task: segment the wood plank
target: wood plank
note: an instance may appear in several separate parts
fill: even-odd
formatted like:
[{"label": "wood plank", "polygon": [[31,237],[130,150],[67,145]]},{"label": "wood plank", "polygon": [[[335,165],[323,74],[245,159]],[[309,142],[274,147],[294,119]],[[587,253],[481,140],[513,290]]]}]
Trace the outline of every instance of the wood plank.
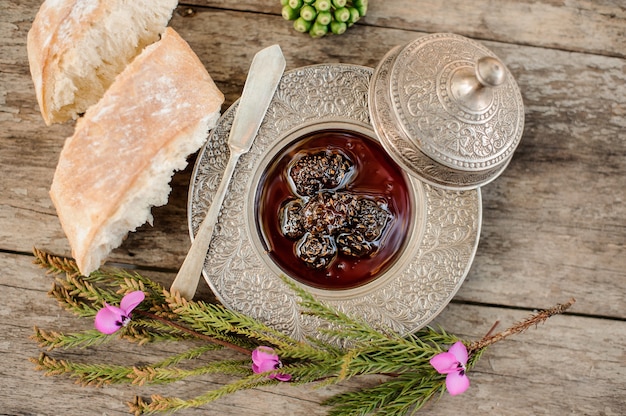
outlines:
[{"label": "wood plank", "polygon": [[[357,24],[425,32],[451,32],[478,39],[525,45],[530,45],[603,55],[626,57],[626,8],[623,2],[611,0],[576,0],[568,1],[502,0],[495,2],[488,0],[478,0],[470,2],[459,0],[413,2],[404,0],[371,0],[367,15]],[[280,14],[280,2],[276,0],[246,0],[234,2],[227,0],[193,0],[182,4]]]},{"label": "wood plank", "polygon": [[[555,296],[577,297],[581,313],[623,317],[626,310],[626,261],[623,254],[626,231],[624,226],[626,190],[622,184],[626,151],[626,60],[501,43],[486,42],[509,66],[520,85],[526,106],[526,130],[521,144],[504,176],[483,188],[484,221],[482,237],[474,265],[458,297],[467,301],[543,308],[552,303]],[[47,194],[63,139],[72,133],[72,123],[46,128],[38,112],[25,55],[25,38],[30,25],[27,16],[35,16],[34,1],[10,5],[8,14],[3,15],[0,71],[0,161],[5,192],[0,193],[0,250],[28,253],[34,244],[65,255],[70,251]],[[278,16],[208,9],[201,9],[189,19],[176,15],[171,24],[187,39],[227,96],[228,105],[239,96],[252,55],[260,48],[275,42],[283,45],[288,69],[323,62],[345,62],[373,67],[392,46],[407,42],[420,34],[410,31],[364,26],[339,37],[313,40],[296,33]],[[174,176],[172,196],[167,206],[154,209],[155,225],[141,227],[110,257],[113,261],[155,268],[178,269],[189,245],[186,217],[186,197],[191,168]]]},{"label": "wood plank", "polygon": [[[425,32],[452,32],[479,39],[526,45],[530,45],[603,55],[626,57],[626,7],[617,0],[575,0],[566,2],[555,0],[538,2],[533,0],[500,0],[496,7],[491,0],[480,0],[468,2],[462,0],[438,1],[421,1],[417,4],[399,0],[370,1],[368,14],[358,24]],[[227,0],[191,0],[180,3],[180,13],[195,6],[279,15],[281,7],[279,0],[246,0],[234,2]],[[9,11],[23,7],[36,10],[42,3],[38,0],[21,1],[19,5],[4,0]]]},{"label": "wood plank", "polygon": [[[490,414],[508,415],[589,414],[619,415],[623,409],[626,386],[622,373],[625,356],[623,346],[626,342],[626,324],[622,321],[565,315],[551,318],[546,324],[493,346],[488,350],[470,376],[472,385],[464,395],[455,397],[445,395],[440,401],[428,407],[427,414],[437,416],[462,412],[468,416]],[[47,377],[35,370],[28,357],[38,357],[39,349],[29,337],[34,324],[50,330],[70,331],[89,327],[91,323],[74,317],[63,311],[46,294],[51,278],[33,265],[29,256],[0,253],[0,288],[9,302],[0,303],[0,330],[4,335],[0,348],[3,358],[3,381],[0,385],[0,408],[6,414],[61,414],[69,416],[91,414],[128,415],[125,403],[137,394],[146,395],[157,393],[190,397],[227,383],[229,379],[223,376],[206,376],[165,386],[141,387],[109,386],[102,388],[84,388],[63,377]],[[327,409],[318,404],[335,393],[370,385],[379,378],[356,379],[338,386],[320,389],[284,385],[238,393],[208,406],[179,412],[180,416],[207,414],[239,415],[243,414],[268,415],[280,412],[297,415],[324,415]],[[496,320],[501,320],[501,329],[526,317],[527,312],[508,309],[452,304],[435,321],[451,332],[469,339],[480,339]],[[115,342],[107,346],[55,354],[79,360],[126,364],[152,362],[167,355],[182,351],[185,346],[181,343],[166,343],[141,347],[123,342]],[[154,280],[167,280],[170,276],[153,273]]]}]

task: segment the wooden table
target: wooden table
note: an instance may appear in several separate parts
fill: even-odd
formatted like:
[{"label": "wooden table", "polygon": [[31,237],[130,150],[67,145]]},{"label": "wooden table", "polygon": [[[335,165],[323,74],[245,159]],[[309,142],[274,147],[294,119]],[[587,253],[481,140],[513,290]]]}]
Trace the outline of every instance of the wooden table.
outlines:
[{"label": "wooden table", "polygon": [[[525,102],[526,122],[523,138],[508,169],[495,182],[483,187],[483,225],[480,243],[469,276],[452,302],[434,322],[468,339],[479,339],[497,319],[505,326],[525,317],[532,311],[574,298],[578,300],[568,314],[555,317],[542,326],[491,347],[471,374],[472,386],[463,396],[446,396],[423,413],[433,415],[568,415],[621,415],[626,407],[626,96],[626,6],[622,0],[566,1],[503,0],[497,1],[371,0],[368,16],[343,35],[316,39],[297,33],[281,18],[279,0],[206,0],[182,4],[170,23],[192,46],[227,98],[224,109],[239,97],[252,56],[263,46],[280,43],[290,69],[310,64],[340,62],[374,67],[389,49],[431,32],[455,32],[481,41],[504,61],[518,81]],[[190,397],[228,381],[224,376],[209,376],[164,387],[126,387],[82,388],[66,378],[43,377],[27,359],[39,355],[39,347],[29,338],[34,325],[65,331],[90,326],[62,311],[46,294],[52,279],[32,264],[32,246],[69,256],[69,247],[47,193],[64,139],[72,134],[73,123],[45,127],[38,110],[26,55],[26,36],[41,0],[0,0],[0,252],[1,322],[0,415],[127,415],[126,402],[136,394],[164,393]],[[189,247],[185,204],[193,159],[187,169],[174,175],[169,204],[153,210],[154,226],[143,226],[109,257],[112,262],[133,267],[165,283],[171,282]],[[235,394],[202,409],[182,411],[181,415],[221,414],[228,415],[323,415],[327,409],[318,404],[326,397],[373,382],[359,379],[331,388],[271,387]],[[177,345],[143,348],[119,342],[105,349],[87,349],[70,354],[126,363],[150,361],[152,355],[177,350]],[[211,295],[205,286],[200,296]]]}]

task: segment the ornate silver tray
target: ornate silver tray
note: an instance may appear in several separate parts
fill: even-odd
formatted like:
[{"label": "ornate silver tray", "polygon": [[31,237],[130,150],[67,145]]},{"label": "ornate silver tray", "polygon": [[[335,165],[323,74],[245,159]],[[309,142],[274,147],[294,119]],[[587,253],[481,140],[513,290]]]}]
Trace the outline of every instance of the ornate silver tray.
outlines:
[{"label": "ornate silver tray", "polygon": [[[377,140],[371,124],[368,103],[368,89],[373,70],[365,67],[342,64],[326,64],[299,68],[285,73],[250,152],[241,157],[230,185],[204,266],[203,276],[221,302],[226,306],[260,320],[299,339],[315,335],[319,322],[310,317],[301,315],[297,297],[279,277],[283,272],[265,252],[257,225],[255,197],[261,176],[274,156],[287,145],[308,132],[336,128],[358,132]],[[447,305],[462,283],[472,263],[479,239],[482,209],[480,190],[455,191],[432,187],[407,174],[412,192],[413,218],[407,239],[395,263],[378,278],[362,286],[343,290],[330,290],[306,287],[314,296],[353,316],[359,317],[379,328],[391,329],[402,334],[413,332],[427,324]],[[188,205],[190,234],[192,239],[206,213],[217,188],[228,157],[227,140],[238,102],[235,102],[222,116],[199,154],[191,180]]]}]

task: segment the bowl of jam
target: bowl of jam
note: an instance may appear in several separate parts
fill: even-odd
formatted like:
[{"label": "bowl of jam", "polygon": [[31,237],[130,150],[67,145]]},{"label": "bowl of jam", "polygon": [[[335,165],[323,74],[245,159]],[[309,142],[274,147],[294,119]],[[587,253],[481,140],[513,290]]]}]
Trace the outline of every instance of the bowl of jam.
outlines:
[{"label": "bowl of jam", "polygon": [[322,129],[298,137],[277,151],[260,178],[255,202],[258,229],[265,251],[281,271],[302,283],[317,288],[331,290],[351,289],[369,283],[387,271],[400,255],[407,240],[407,232],[413,223],[412,189],[406,174],[386,153],[375,139],[362,133],[348,130]]},{"label": "bowl of jam", "polygon": [[[283,279],[291,279],[319,299],[344,312],[373,325],[406,334],[425,326],[447,305],[462,283],[470,268],[477,246],[481,222],[480,189],[455,190],[434,186],[411,174],[388,153],[373,126],[368,100],[373,68],[344,64],[321,64],[285,71],[250,151],[240,158],[230,183],[204,264],[203,277],[224,306],[257,319],[298,339],[319,336],[319,321],[302,313],[297,297]],[[228,158],[227,140],[238,105],[237,101],[223,113],[198,156],[191,181],[188,206],[190,235],[192,240],[212,201]]]}]

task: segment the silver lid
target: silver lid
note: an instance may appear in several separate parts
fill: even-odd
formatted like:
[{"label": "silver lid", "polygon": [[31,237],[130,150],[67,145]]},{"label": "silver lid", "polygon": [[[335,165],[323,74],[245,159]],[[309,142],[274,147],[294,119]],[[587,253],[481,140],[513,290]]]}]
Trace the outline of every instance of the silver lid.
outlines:
[{"label": "silver lid", "polygon": [[374,127],[387,151],[410,173],[434,185],[455,189],[471,189],[482,185],[494,179],[504,170],[521,138],[524,122],[524,109],[521,94],[515,80],[503,63],[486,47],[465,37],[452,34],[434,34],[419,38],[405,46],[395,48],[385,56],[376,69],[370,85],[370,110]]}]

